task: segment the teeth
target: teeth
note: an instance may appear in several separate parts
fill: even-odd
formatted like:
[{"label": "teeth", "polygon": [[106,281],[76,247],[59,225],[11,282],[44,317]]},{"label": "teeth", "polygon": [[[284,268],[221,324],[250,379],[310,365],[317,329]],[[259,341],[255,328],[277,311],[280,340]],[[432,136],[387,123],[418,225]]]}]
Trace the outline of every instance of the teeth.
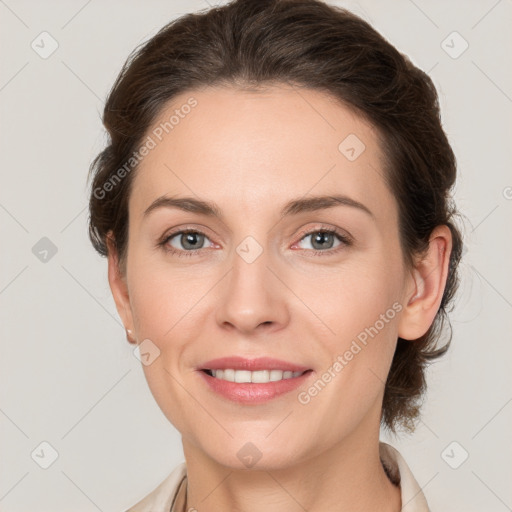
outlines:
[{"label": "teeth", "polygon": [[304,372],[296,372],[277,370],[269,370],[253,371],[228,369],[222,370],[210,370],[213,376],[218,379],[239,383],[262,383],[273,382],[286,379],[294,378],[300,376]]}]

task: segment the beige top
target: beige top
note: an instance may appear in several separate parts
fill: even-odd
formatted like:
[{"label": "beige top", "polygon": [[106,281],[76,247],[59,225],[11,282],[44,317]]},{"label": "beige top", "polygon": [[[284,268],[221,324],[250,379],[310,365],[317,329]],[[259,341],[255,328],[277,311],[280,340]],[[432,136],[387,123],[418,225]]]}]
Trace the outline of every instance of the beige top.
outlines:
[{"label": "beige top", "polygon": [[[393,483],[400,486],[402,505],[401,512],[430,512],[426,499],[421,489],[416,481],[404,459],[397,450],[387,443],[380,442],[379,447],[381,461],[388,476]],[[186,463],[184,462],[175,468],[167,478],[149,494],[125,512],[185,512],[187,480],[186,473]]]}]

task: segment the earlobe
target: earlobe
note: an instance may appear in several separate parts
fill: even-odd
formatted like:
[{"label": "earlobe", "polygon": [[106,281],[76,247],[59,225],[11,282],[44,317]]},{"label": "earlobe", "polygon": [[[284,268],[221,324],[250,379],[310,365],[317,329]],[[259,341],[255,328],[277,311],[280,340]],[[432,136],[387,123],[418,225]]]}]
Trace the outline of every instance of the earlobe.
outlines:
[{"label": "earlobe", "polygon": [[108,260],[108,278],[109,284],[117,310],[126,329],[126,333],[127,341],[135,344],[136,342],[133,336],[133,320],[132,316],[128,290],[125,277],[120,267],[119,259],[112,232],[110,231],[107,236]]},{"label": "earlobe", "polygon": [[414,265],[404,299],[405,306],[399,323],[398,334],[400,338],[411,340],[418,339],[426,333],[432,324],[439,309],[445,288],[448,275],[450,257],[452,246],[451,231],[447,225],[436,226],[431,235],[427,251]]},{"label": "earlobe", "polygon": [[136,344],[137,342],[133,335],[133,333],[131,329],[126,329],[126,338],[129,343]]}]

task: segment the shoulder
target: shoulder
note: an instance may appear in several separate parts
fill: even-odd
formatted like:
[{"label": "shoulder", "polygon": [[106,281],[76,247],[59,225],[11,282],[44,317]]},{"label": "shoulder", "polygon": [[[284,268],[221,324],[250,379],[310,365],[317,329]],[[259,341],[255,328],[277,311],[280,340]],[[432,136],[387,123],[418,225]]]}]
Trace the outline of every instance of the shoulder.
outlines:
[{"label": "shoulder", "polygon": [[401,512],[430,512],[427,502],[422,490],[413,475],[405,460],[397,449],[386,443],[380,441],[379,445],[381,461],[391,481],[401,488],[402,507]]},{"label": "shoulder", "polygon": [[183,462],[176,467],[157,487],[141,500],[124,512],[166,512],[170,511],[182,483],[186,477],[186,463]]}]

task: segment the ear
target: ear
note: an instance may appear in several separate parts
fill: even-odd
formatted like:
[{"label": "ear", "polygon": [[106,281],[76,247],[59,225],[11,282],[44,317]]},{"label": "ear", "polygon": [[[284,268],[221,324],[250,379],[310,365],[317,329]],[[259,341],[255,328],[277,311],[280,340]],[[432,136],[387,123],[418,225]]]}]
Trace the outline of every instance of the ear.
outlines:
[{"label": "ear", "polygon": [[138,343],[133,337],[134,326],[125,274],[120,267],[118,254],[115,246],[113,233],[110,230],[106,237],[108,252],[108,280],[118,313],[119,314],[127,332],[127,341],[134,344]]},{"label": "ear", "polygon": [[404,299],[404,306],[398,327],[398,336],[403,339],[412,340],[418,339],[425,334],[432,324],[439,309],[445,288],[448,275],[450,255],[452,248],[452,238],[450,228],[444,224],[435,228],[430,237],[428,250],[425,255],[415,263],[407,284],[407,293]]}]

